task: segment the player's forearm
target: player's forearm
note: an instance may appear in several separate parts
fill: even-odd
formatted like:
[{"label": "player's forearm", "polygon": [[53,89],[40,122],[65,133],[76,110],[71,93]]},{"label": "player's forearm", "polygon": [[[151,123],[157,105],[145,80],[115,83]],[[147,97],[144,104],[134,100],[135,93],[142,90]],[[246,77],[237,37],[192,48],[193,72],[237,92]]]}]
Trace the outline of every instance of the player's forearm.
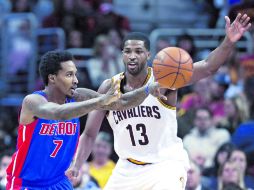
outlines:
[{"label": "player's forearm", "polygon": [[83,116],[92,111],[100,108],[104,106],[102,105],[103,97],[98,97],[92,99],[80,102],[68,103],[60,106],[54,111],[54,118],[60,120],[66,120]]},{"label": "player's forearm", "polygon": [[226,36],[225,38],[219,47],[218,47],[213,51],[210,53],[207,59],[194,63],[193,68],[193,74],[190,82],[188,83],[191,84],[192,84],[202,79],[212,75],[216,72],[223,63],[228,59],[234,48],[234,43],[230,42],[230,41]]},{"label": "player's forearm", "polygon": [[206,60],[205,59],[206,65],[205,69],[207,70],[207,74],[210,75],[214,74],[219,68],[222,64],[224,64],[226,60],[230,57],[230,55],[232,52],[234,48],[234,43],[230,41],[228,37],[226,36],[222,43],[212,52],[210,54]]},{"label": "player's forearm", "polygon": [[88,158],[92,150],[92,148],[94,144],[95,140],[95,136],[89,136],[84,131],[80,138],[78,147],[76,155],[74,161],[73,166],[79,169],[80,169],[82,165]]},{"label": "player's forearm", "polygon": [[[126,93],[122,95],[122,97],[116,102],[106,106],[106,109],[111,110],[123,110],[132,108],[137,106],[141,104],[149,94],[149,92],[151,89],[149,91],[149,86],[148,88],[146,84],[145,86],[142,87],[132,91]],[[105,108],[104,106],[103,108]]]}]

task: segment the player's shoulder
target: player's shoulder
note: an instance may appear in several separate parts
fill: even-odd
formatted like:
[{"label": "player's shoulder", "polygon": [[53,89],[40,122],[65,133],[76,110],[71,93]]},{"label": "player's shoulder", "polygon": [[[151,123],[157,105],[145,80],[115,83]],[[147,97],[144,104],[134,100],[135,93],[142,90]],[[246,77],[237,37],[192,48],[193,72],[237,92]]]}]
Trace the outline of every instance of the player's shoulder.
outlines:
[{"label": "player's shoulder", "polygon": [[46,97],[38,93],[31,93],[33,94],[29,94],[24,97],[23,101],[22,106],[24,106],[28,104],[40,103],[47,102],[47,99],[45,98]]}]

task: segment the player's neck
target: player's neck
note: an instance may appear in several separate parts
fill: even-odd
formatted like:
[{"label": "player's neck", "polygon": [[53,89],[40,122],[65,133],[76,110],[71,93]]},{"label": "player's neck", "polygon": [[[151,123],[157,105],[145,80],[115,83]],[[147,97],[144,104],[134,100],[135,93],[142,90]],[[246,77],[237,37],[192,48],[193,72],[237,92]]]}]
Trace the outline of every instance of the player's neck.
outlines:
[{"label": "player's neck", "polygon": [[131,75],[130,73],[126,73],[126,86],[130,88],[135,89],[139,88],[143,86],[148,76],[148,70],[147,68],[145,69],[137,75]]},{"label": "player's neck", "polygon": [[56,89],[49,86],[46,86],[44,90],[43,90],[46,94],[47,96],[47,100],[50,102],[52,102],[60,104],[64,104],[66,100],[66,96],[61,92],[58,90],[56,90]]}]

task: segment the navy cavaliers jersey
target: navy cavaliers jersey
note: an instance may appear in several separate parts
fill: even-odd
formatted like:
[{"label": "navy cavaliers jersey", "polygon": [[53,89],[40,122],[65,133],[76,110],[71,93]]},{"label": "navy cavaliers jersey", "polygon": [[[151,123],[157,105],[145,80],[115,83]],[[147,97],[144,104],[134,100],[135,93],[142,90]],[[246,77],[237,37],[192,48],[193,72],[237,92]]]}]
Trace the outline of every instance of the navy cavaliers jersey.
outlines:
[{"label": "navy cavaliers jersey", "polygon": [[[133,159],[142,162],[151,163],[155,163],[167,160],[174,160],[183,161],[188,168],[188,159],[187,152],[184,150],[182,140],[177,137],[176,107],[169,106],[165,104],[159,99],[149,94],[148,97],[138,106],[130,109],[119,111],[109,111],[107,118],[114,134],[114,147],[116,152],[121,159]],[[155,80],[153,74],[152,68],[149,67],[146,82],[147,83],[153,82]],[[119,74],[113,77],[114,80],[119,78],[121,74]]]},{"label": "navy cavaliers jersey", "polygon": [[[17,149],[12,158],[12,162],[7,169],[8,180],[11,185],[33,186],[49,185],[56,183],[60,180],[65,177],[65,172],[68,168],[73,158],[78,142],[80,128],[79,119],[75,118],[70,120],[49,120],[40,118],[36,118],[32,123],[25,125],[20,124],[18,130]],[[33,94],[38,94],[47,98],[44,92],[38,91]],[[66,103],[73,102],[76,100],[67,98]]]}]

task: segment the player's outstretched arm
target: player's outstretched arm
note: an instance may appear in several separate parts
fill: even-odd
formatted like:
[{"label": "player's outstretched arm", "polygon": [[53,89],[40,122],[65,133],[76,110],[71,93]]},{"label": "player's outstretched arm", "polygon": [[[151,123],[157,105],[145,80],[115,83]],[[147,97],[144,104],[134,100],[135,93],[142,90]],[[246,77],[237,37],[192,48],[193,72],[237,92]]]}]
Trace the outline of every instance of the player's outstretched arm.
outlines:
[{"label": "player's outstretched arm", "polygon": [[[84,131],[80,138],[78,147],[74,161],[70,168],[66,172],[66,174],[70,180],[74,177],[77,177],[80,169],[85,160],[87,160],[92,150],[93,145],[100,128],[102,122],[105,116],[106,112],[105,110],[96,110],[89,113]],[[160,93],[160,85],[156,82],[154,83],[148,84],[140,88],[127,93],[122,95],[117,101],[103,107],[103,109],[114,110],[120,109],[119,110],[131,108],[137,106],[143,102],[146,97],[150,94],[165,99],[167,98]],[[110,79],[103,82],[98,91],[100,93],[107,93],[110,85]]]},{"label": "player's outstretched arm", "polygon": [[[121,97],[116,101],[106,106],[103,106],[103,109],[110,110],[120,110],[129,109],[137,106],[141,104],[149,94],[151,94],[156,97],[161,98],[166,100],[167,98],[163,95],[160,92],[160,86],[158,82],[151,82],[153,83],[149,83],[142,87],[126,93],[121,95]],[[103,90],[106,91],[107,91],[109,84],[109,80],[106,80],[102,85]]]},{"label": "player's outstretched arm", "polygon": [[199,62],[194,63],[193,66],[193,75],[191,80],[190,83],[191,84],[201,79],[209,76],[215,73],[224,62],[228,59],[234,48],[235,43],[240,39],[247,30],[251,27],[250,18],[246,14],[242,15],[239,13],[234,21],[231,24],[229,17],[227,16],[225,17],[226,23],[225,29],[226,35],[222,43],[213,51],[209,54],[208,58]]},{"label": "player's outstretched arm", "polygon": [[113,102],[118,100],[120,97],[118,92],[119,86],[118,82],[114,82],[116,83],[112,83],[107,93],[91,99],[79,102],[74,102],[60,105],[56,103],[49,102],[43,97],[37,94],[33,94],[26,96],[22,103],[21,122],[25,123],[29,123],[29,120],[32,121],[34,117],[42,118],[47,119],[62,120],[66,120],[71,119],[75,117],[80,117],[92,111],[92,110],[101,109],[105,106]]}]

